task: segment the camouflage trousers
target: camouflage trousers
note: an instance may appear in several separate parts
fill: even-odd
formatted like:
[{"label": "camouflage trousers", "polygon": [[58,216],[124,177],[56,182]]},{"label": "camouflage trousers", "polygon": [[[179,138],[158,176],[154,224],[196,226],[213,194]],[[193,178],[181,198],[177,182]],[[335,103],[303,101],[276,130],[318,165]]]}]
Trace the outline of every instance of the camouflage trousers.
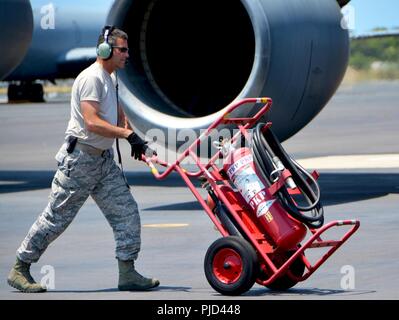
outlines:
[{"label": "camouflage trousers", "polygon": [[81,207],[90,195],[99,207],[112,228],[116,245],[116,258],[123,260],[135,260],[140,250],[141,241],[140,236],[141,226],[137,204],[132,195],[125,181],[121,171],[113,159],[113,149],[105,151],[103,155],[93,155],[75,149],[71,154],[64,155],[52,182],[52,188],[47,206],[34,223],[17,251],[17,258],[28,263],[37,262],[48,246],[53,241],[65,230],[72,221]]}]

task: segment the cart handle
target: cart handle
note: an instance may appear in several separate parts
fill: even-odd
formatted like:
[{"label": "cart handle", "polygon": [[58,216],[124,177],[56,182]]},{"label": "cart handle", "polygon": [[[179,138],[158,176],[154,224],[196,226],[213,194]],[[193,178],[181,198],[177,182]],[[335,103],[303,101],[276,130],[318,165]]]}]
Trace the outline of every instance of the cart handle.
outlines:
[{"label": "cart handle", "polygon": [[[168,175],[175,169],[176,165],[177,164],[170,164],[161,160],[156,156],[151,157],[147,157],[144,155],[142,155],[142,161],[146,162],[146,163],[150,168],[151,172],[155,177],[156,178],[160,180],[165,178]],[[168,168],[161,175],[158,170],[155,166],[154,163],[160,164],[162,166]]]},{"label": "cart handle", "polygon": [[[183,159],[190,155],[194,156],[192,149],[198,146],[209,134],[212,130],[221,124],[246,122],[245,129],[258,121],[262,115],[268,111],[272,103],[272,99],[268,97],[261,97],[257,98],[246,98],[238,101],[227,108],[222,116],[218,118],[209,126],[207,130],[198,137],[178,158],[172,165],[159,159],[155,156],[151,157],[142,156],[141,160],[147,163],[150,168],[153,175],[159,180],[163,179],[167,176],[179,166]],[[264,105],[252,118],[229,118],[230,113],[242,105],[246,104],[248,103],[264,103]],[[203,173],[203,169],[202,169],[195,173],[186,171],[185,169],[179,167],[178,171],[182,170],[185,175],[196,177]],[[154,164],[156,163],[167,168],[161,175]]]}]

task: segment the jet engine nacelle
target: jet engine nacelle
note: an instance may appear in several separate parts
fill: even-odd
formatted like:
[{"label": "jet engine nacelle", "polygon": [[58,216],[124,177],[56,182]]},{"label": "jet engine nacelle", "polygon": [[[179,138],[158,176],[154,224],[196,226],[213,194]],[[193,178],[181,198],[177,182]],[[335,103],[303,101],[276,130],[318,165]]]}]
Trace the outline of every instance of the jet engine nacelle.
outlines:
[{"label": "jet engine nacelle", "polygon": [[0,7],[1,35],[1,40],[2,54],[0,66],[0,80],[5,78],[23,59],[31,43],[33,31],[33,15],[31,6],[29,0],[0,0]]},{"label": "jet engine nacelle", "polygon": [[[117,26],[129,33],[130,61],[119,77],[120,98],[128,117],[143,135],[150,129],[157,128],[166,133],[169,129],[183,130],[188,128],[199,130],[208,126],[235,99],[266,96],[273,98],[273,105],[267,119],[273,122],[273,129],[280,140],[285,140],[301,129],[317,115],[333,95],[342,80],[347,66],[349,53],[349,40],[348,31],[342,28],[340,6],[336,0],[286,0],[282,1],[268,0],[122,0],[114,2],[106,22]],[[237,111],[237,116],[245,116],[252,111],[248,108]]]}]

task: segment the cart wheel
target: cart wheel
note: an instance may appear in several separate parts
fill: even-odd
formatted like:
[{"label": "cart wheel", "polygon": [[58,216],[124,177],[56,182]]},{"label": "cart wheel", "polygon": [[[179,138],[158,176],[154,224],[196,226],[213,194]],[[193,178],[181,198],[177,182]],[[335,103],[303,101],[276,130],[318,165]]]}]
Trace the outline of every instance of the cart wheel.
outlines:
[{"label": "cart wheel", "polygon": [[249,290],[254,284],[256,275],[257,257],[254,249],[247,241],[242,238],[235,236],[229,236],[216,240],[209,248],[206,254],[204,263],[205,275],[210,285],[217,291],[222,294],[229,295],[239,295]]},{"label": "cart wheel", "polygon": [[[266,286],[268,288],[272,290],[280,291],[284,291],[296,285],[299,282],[292,279],[286,274],[280,277],[270,284]],[[303,259],[298,258],[293,262],[289,268],[292,274],[300,278],[303,274],[305,269],[305,265],[302,260]],[[294,251],[289,251],[284,254],[286,258],[282,261],[277,262],[276,264],[280,266],[281,265],[291,256],[296,252]]]}]

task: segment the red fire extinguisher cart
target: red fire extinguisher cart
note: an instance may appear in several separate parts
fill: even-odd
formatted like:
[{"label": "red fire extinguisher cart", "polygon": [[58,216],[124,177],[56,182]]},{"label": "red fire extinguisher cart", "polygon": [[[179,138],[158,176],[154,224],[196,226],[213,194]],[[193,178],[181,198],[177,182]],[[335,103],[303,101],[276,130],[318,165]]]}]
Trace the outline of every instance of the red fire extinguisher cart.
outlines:
[{"label": "red fire extinguisher cart", "polygon": [[[247,98],[230,105],[225,112],[180,155],[174,163],[167,163],[155,156],[150,158],[143,155],[142,160],[146,162],[157,179],[164,179],[173,171],[178,172],[223,237],[211,244],[205,256],[204,267],[206,277],[210,285],[217,291],[226,295],[238,295],[247,291],[256,283],[275,290],[285,290],[306,279],[316,271],[332,254],[356,232],[360,225],[359,220],[343,220],[331,221],[317,228],[309,227],[289,215],[279,203],[275,196],[280,189],[289,185],[288,181],[292,176],[288,169],[284,169],[271,185],[266,187],[262,180],[256,181],[256,169],[251,161],[250,149],[244,147],[228,151],[222,147],[204,163],[197,151],[201,143],[207,143],[213,130],[220,126],[235,126],[239,129],[230,140],[223,141],[223,146],[234,146],[241,137],[249,139],[249,131],[271,107],[273,101],[269,98]],[[257,111],[253,117],[239,118],[231,116],[235,109],[249,104]],[[328,229],[347,227],[338,239],[323,239]],[[325,248],[323,254],[314,261],[310,261],[305,254],[308,249]],[[208,200],[203,198],[193,183],[193,179],[201,179],[203,185],[209,192]],[[188,171],[182,167],[182,162],[189,157],[195,163],[197,171]],[[300,192],[294,185],[289,190],[290,196]],[[269,130],[271,123],[267,122],[261,130]],[[167,168],[160,174],[156,164]],[[316,179],[320,176],[315,170],[311,175]],[[220,158],[225,158],[221,165]]]}]

